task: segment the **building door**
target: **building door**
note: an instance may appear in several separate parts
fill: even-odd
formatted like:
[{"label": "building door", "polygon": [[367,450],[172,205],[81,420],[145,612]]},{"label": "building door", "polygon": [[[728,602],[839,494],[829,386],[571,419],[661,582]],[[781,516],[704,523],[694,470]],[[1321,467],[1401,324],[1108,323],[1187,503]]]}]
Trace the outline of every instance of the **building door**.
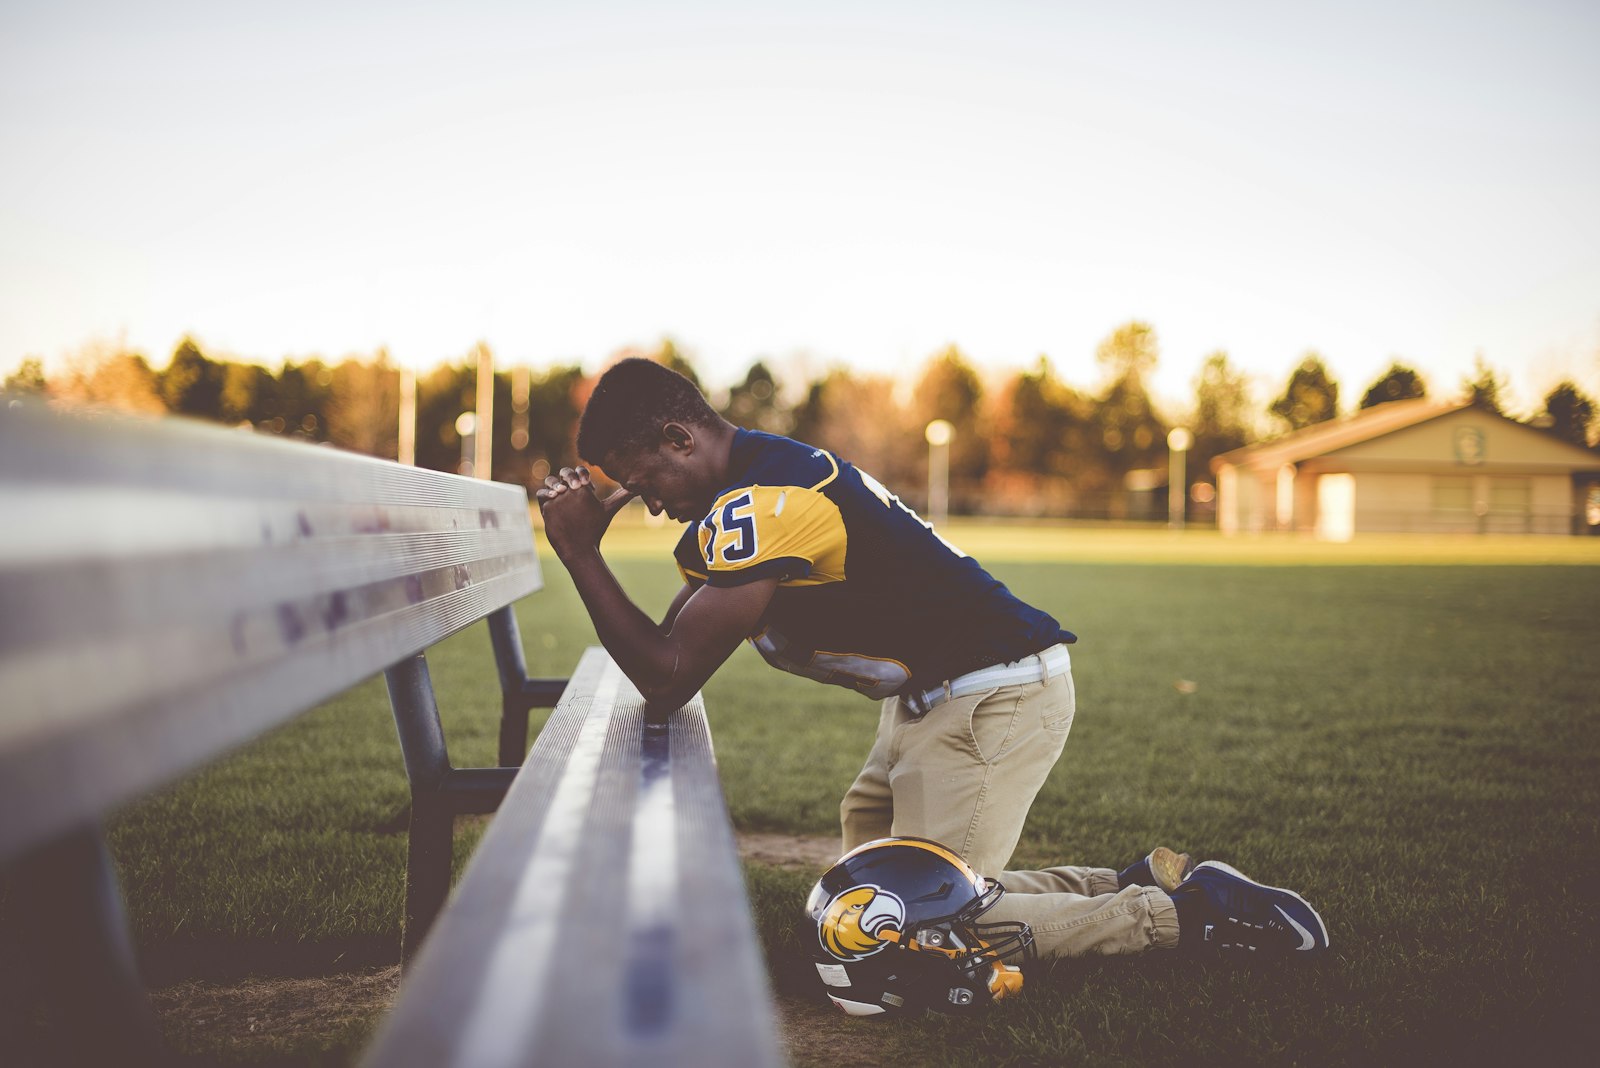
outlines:
[{"label": "building door", "polygon": [[1494,477],[1489,480],[1486,529],[1493,532],[1506,533],[1527,533],[1531,531],[1532,511],[1532,478]]},{"label": "building door", "polygon": [[1317,482],[1317,504],[1316,535],[1319,540],[1347,542],[1352,539],[1354,530],[1355,492],[1355,480],[1353,475],[1346,473],[1321,474]]}]

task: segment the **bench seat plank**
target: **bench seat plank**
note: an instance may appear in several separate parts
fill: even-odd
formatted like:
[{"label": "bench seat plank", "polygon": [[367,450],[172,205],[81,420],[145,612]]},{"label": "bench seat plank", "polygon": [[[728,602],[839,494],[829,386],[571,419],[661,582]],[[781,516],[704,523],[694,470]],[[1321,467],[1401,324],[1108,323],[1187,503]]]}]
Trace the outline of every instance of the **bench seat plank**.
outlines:
[{"label": "bench seat plank", "polygon": [[366,1063],[375,1066],[503,1068],[515,1065],[777,1065],[782,1063],[765,976],[718,779],[702,702],[698,696],[661,726],[644,723],[642,697],[602,649],[590,649],[584,657],[406,980],[397,1006],[380,1032]]}]

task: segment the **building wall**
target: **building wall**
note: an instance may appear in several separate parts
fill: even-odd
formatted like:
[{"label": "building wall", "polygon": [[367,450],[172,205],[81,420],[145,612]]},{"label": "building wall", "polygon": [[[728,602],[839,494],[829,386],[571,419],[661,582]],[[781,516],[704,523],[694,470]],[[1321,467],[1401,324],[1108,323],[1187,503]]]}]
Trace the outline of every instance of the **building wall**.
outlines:
[{"label": "building wall", "polygon": [[1575,525],[1581,516],[1581,502],[1574,490],[1573,479],[1569,476],[1542,476],[1534,479],[1532,505],[1534,519],[1533,532],[1551,534],[1568,534],[1574,531]]},{"label": "building wall", "polygon": [[1355,525],[1356,531],[1438,533],[1515,533],[1566,534],[1572,531],[1575,505],[1570,477],[1562,475],[1509,475],[1438,473],[1369,472],[1356,474]]},{"label": "building wall", "polygon": [[1414,473],[1373,473],[1356,474],[1355,515],[1356,531],[1436,531],[1449,528],[1433,522],[1431,501],[1433,476]]}]

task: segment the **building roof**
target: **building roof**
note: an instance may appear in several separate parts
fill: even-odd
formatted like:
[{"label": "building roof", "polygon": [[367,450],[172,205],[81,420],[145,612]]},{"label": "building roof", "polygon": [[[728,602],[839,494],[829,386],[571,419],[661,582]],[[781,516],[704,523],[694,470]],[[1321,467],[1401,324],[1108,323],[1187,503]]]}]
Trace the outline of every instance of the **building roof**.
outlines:
[{"label": "building roof", "polygon": [[1218,456],[1212,462],[1213,469],[1225,465],[1257,467],[1276,467],[1301,461],[1379,437],[1471,407],[1472,401],[1441,402],[1426,397],[1380,404],[1352,415],[1316,424],[1273,440],[1243,447]]}]

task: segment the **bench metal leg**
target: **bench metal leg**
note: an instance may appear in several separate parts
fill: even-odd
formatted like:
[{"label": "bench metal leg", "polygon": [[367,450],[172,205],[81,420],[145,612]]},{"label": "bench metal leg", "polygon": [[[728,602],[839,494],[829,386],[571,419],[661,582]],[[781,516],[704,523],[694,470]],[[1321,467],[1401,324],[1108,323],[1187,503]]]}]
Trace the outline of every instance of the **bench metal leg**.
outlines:
[{"label": "bench metal leg", "polygon": [[555,707],[566,687],[567,679],[528,678],[518,624],[512,607],[508,606],[488,615],[488,623],[502,691],[502,715],[499,738],[498,761],[501,767],[520,767],[528,748],[529,711],[535,707]]},{"label": "bench metal leg", "polygon": [[425,654],[419,653],[388,668],[385,676],[412,795],[408,852],[405,915],[401,952],[403,967],[410,964],[447,897],[451,886],[454,815],[495,812],[526,752],[530,708],[556,705],[567,684],[565,679],[528,679],[514,611],[506,606],[487,617],[503,694],[499,745],[500,768],[452,769]]},{"label": "bench metal leg", "polygon": [[530,708],[514,694],[503,694],[502,715],[499,734],[498,761],[501,767],[519,767],[527,748]]},{"label": "bench metal leg", "polygon": [[454,814],[446,805],[442,795],[414,795],[409,828],[405,912],[401,951],[403,969],[410,965],[447,898],[451,884]]},{"label": "bench metal leg", "polygon": [[385,676],[412,795],[407,864],[405,913],[401,947],[403,965],[411,960],[447,896],[450,883],[454,817],[442,793],[451,771],[443,730],[425,656],[419,653],[387,669]]},{"label": "bench metal leg", "polygon": [[62,1013],[49,1045],[62,1064],[160,1064],[170,1059],[138,971],[114,865],[98,825],[65,835],[33,851],[11,869],[10,921],[19,926],[20,958],[5,964],[19,972],[8,977],[7,986],[37,989],[51,1009]]},{"label": "bench metal leg", "polygon": [[514,778],[515,768],[452,769],[425,654],[418,654],[389,668],[385,675],[412,796],[409,829],[405,912],[401,951],[403,965],[409,965],[446,900],[451,886],[454,815],[495,812]]}]

